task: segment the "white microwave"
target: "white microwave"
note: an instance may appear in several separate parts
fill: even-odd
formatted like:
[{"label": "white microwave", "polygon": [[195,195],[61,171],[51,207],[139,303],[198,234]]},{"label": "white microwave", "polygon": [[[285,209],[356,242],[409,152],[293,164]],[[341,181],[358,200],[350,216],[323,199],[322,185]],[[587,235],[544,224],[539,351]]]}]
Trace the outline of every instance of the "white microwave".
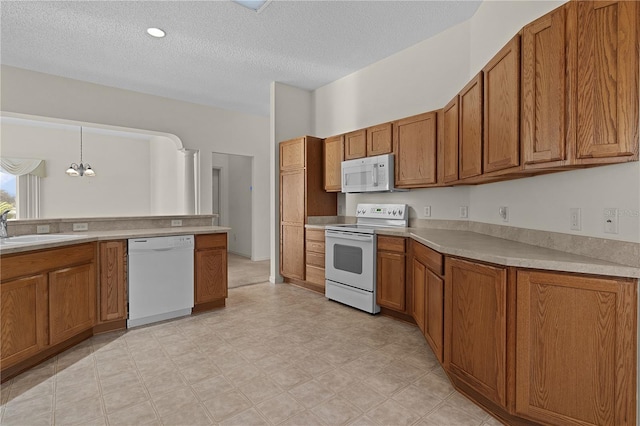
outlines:
[{"label": "white microwave", "polygon": [[344,161],[341,163],[342,191],[344,193],[380,192],[393,191],[398,191],[394,186],[394,154],[386,154],[377,156]]}]

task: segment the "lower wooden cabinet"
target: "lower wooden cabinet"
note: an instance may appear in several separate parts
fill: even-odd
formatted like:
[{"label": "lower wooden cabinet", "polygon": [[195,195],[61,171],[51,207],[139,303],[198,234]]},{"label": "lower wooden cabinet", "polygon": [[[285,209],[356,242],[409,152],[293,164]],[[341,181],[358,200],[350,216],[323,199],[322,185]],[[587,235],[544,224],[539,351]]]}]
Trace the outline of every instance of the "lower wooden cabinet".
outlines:
[{"label": "lower wooden cabinet", "polygon": [[490,400],[502,407],[506,407],[507,401],[507,364],[507,269],[448,257],[445,262],[445,324],[444,367],[450,374]]},{"label": "lower wooden cabinet", "polygon": [[406,239],[401,237],[377,236],[377,290],[376,303],[382,307],[403,313],[407,313],[407,288],[405,280],[406,266],[406,247],[405,249]]},{"label": "lower wooden cabinet", "polygon": [[114,240],[114,241],[99,242],[99,280],[98,305],[99,313],[98,318],[98,323],[107,323],[113,321],[122,321],[127,319],[127,274],[126,270],[127,260],[127,240]]},{"label": "lower wooden cabinet", "polygon": [[305,280],[305,230],[304,225],[292,224],[281,224],[281,237],[280,272],[283,277],[301,280]]},{"label": "lower wooden cabinet", "polygon": [[564,425],[631,425],[636,423],[635,401],[637,362],[636,358],[637,280],[615,279],[536,271],[518,271],[517,275],[516,410],[517,414],[545,424]]},{"label": "lower wooden cabinet", "polygon": [[315,290],[324,294],[325,284],[325,240],[324,230],[310,229],[306,229],[306,254],[305,259],[306,265],[305,274],[307,284]]},{"label": "lower wooden cabinet", "polygon": [[227,260],[227,233],[196,235],[195,240],[195,256],[194,311],[198,311],[215,307],[224,306],[228,291]]},{"label": "lower wooden cabinet", "polygon": [[64,341],[81,332],[92,328],[95,320],[96,285],[94,264],[86,264],[55,271],[49,273],[49,324],[50,344],[54,345]]},{"label": "lower wooden cabinet", "polygon": [[4,367],[13,365],[39,352],[49,344],[48,331],[48,281],[46,273],[9,281],[1,283],[0,318],[2,326],[2,338],[0,348],[0,363]]}]

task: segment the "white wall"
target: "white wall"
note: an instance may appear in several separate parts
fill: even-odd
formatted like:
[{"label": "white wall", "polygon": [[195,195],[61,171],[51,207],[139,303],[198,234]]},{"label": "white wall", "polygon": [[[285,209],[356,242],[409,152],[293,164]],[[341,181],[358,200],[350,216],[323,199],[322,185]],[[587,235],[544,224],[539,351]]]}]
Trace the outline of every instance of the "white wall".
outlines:
[{"label": "white wall", "polygon": [[220,226],[224,226],[229,227],[229,214],[230,216],[229,207],[229,154],[212,153],[212,167],[220,169],[220,195],[220,213],[219,222]]},{"label": "white wall", "polygon": [[[270,282],[281,282],[282,278],[279,273],[279,146],[279,142],[301,136],[313,134],[313,105],[311,92],[274,81],[271,85],[270,100],[271,104],[270,129],[270,176],[271,198],[270,209],[272,221],[270,226],[271,234],[270,245],[271,249]],[[254,204],[254,210],[262,211],[262,206]]]},{"label": "white wall", "polygon": [[[488,61],[492,56],[526,24],[560,5],[563,1],[519,1],[484,1],[471,19],[436,36],[316,90],[314,94],[315,133],[323,138],[403,117],[443,107]],[[423,206],[432,205],[432,219],[459,219],[458,206],[468,204],[471,221],[505,224],[497,215],[498,207],[505,204],[510,210],[510,220],[506,225],[628,241],[640,242],[640,162],[559,173],[498,183],[466,187],[412,190],[404,193],[367,195],[348,195],[339,197],[339,206],[346,206],[344,214],[353,216],[357,202],[407,202],[411,207],[412,217],[423,218]],[[602,224],[603,208],[616,207],[622,211],[619,234],[604,234]],[[582,231],[570,231],[569,226],[569,210],[572,206],[582,208]]]},{"label": "white wall", "polygon": [[175,189],[171,193],[159,182],[151,180],[153,163],[149,153],[164,151],[166,161],[162,164],[165,171],[176,170],[177,150],[173,141],[163,137],[139,138],[101,133],[86,127],[83,132],[83,157],[85,164],[89,162],[96,173],[96,178],[71,178],[64,173],[72,162],[80,163],[80,143],[79,126],[37,126],[3,122],[1,132],[2,139],[1,156],[9,157],[45,159],[47,176],[41,180],[41,197],[40,214],[44,218],[81,217],[95,217],[164,214],[155,210],[154,193],[159,192],[163,194],[160,200],[165,209],[175,212],[181,208]]},{"label": "white wall", "polygon": [[184,187],[184,174],[179,173],[183,160],[174,143],[166,138],[162,137],[152,137],[150,144],[150,182],[151,186],[150,197],[151,213],[157,215],[174,215],[182,213],[182,197],[181,192]]},{"label": "white wall", "polygon": [[[67,119],[163,132],[174,134],[182,140],[185,148],[199,150],[204,153],[219,152],[253,156],[255,160],[255,182],[253,194],[253,205],[270,205],[269,175],[270,154],[269,133],[269,120],[265,117],[246,114],[139,93],[21,69],[2,65],[1,70],[0,110],[6,111]],[[269,256],[269,237],[270,219],[268,215],[259,215],[254,210],[253,223],[254,234],[253,238],[254,258],[266,260]],[[200,213],[211,213],[211,155],[200,155]]]},{"label": "white wall", "polygon": [[252,158],[246,156],[230,155],[228,163],[229,165],[229,211],[233,213],[229,216],[229,225],[232,229],[229,235],[229,251],[247,257],[251,257],[251,215],[252,211],[251,196],[252,176],[251,172],[252,168]]}]

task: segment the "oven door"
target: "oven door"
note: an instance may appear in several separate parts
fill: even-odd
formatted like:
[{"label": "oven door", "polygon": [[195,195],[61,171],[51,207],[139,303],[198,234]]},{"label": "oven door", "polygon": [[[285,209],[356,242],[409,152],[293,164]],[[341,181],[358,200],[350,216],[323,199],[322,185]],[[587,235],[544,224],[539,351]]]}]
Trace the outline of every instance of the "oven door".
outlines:
[{"label": "oven door", "polygon": [[325,245],[326,249],[325,262],[325,271],[326,279],[335,282],[370,292],[374,292],[375,282],[375,272],[376,239],[374,234],[366,234],[344,231],[325,230]]}]

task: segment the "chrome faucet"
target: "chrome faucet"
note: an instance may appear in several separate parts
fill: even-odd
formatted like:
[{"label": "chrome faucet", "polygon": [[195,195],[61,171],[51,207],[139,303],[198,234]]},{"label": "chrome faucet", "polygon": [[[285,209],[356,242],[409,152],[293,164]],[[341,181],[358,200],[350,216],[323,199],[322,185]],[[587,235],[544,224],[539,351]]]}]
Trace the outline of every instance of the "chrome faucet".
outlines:
[{"label": "chrome faucet", "polygon": [[8,237],[7,226],[7,216],[10,211],[10,209],[6,210],[0,214],[0,238],[4,238],[3,239]]}]

